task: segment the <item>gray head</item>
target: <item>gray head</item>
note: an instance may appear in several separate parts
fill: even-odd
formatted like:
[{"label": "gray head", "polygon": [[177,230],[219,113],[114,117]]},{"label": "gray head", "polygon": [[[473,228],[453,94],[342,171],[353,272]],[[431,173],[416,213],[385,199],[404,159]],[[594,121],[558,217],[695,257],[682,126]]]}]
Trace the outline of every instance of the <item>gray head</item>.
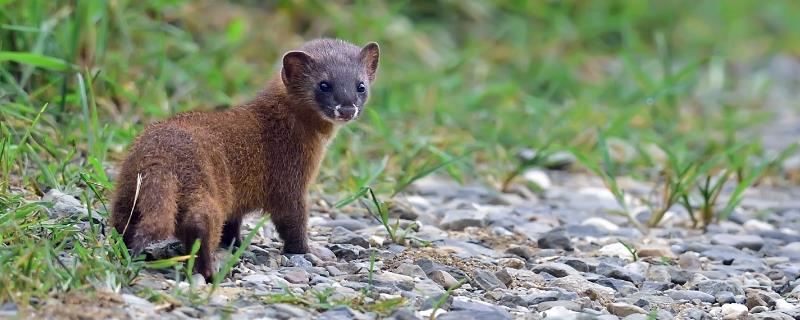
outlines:
[{"label": "gray head", "polygon": [[375,78],[379,57],[379,46],[373,42],[369,43],[362,48],[341,40],[329,39],[317,39],[306,43],[296,51],[290,51],[283,56],[282,80],[288,91],[294,98],[303,100],[305,106],[311,106],[317,110],[325,120],[337,122],[346,122],[357,118],[361,114],[368,97],[370,85]]}]

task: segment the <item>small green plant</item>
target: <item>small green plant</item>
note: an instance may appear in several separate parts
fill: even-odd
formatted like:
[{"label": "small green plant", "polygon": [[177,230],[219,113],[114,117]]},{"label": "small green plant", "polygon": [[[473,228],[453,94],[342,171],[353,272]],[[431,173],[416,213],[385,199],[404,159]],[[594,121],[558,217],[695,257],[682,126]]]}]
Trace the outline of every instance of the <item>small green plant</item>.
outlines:
[{"label": "small green plant", "polygon": [[462,278],[455,284],[449,288],[447,288],[446,292],[440,295],[438,299],[432,304],[433,308],[429,317],[429,320],[434,320],[436,315],[436,311],[444,305],[451,295],[453,291],[459,288],[466,282],[467,278]]},{"label": "small green plant", "polygon": [[228,257],[221,266],[219,270],[213,276],[212,286],[207,295],[206,300],[210,301],[212,295],[222,281],[228,274],[235,264],[239,262],[240,258],[246,249],[248,248],[254,237],[269,219],[269,213],[263,213],[263,217],[259,221],[247,235],[243,240],[240,246],[235,250],[233,254]]},{"label": "small green plant", "polygon": [[635,262],[639,260],[638,251],[635,247],[621,240],[617,241],[624,246],[626,250],[630,253],[633,262],[634,261]]},{"label": "small green plant", "polygon": [[661,196],[657,207],[651,207],[652,213],[647,225],[651,228],[657,227],[668,210],[686,196],[694,184],[698,173],[699,166],[696,159],[685,156],[681,156],[665,148],[667,156],[667,164],[660,174],[664,180],[662,187]]}]

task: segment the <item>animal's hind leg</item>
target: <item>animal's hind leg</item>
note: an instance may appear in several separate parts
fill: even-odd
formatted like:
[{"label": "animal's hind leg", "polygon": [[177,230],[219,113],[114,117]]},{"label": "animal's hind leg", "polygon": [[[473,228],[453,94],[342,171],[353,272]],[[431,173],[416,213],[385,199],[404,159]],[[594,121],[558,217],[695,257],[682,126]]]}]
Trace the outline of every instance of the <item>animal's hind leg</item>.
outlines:
[{"label": "animal's hind leg", "polygon": [[207,280],[211,280],[214,273],[213,264],[213,255],[219,244],[223,223],[223,213],[220,209],[210,197],[204,196],[189,202],[188,206],[185,211],[179,224],[179,237],[183,244],[188,255],[191,251],[191,249],[196,240],[200,240],[201,244],[197,256],[195,263],[195,271],[204,276]]},{"label": "animal's hind leg", "polygon": [[237,247],[241,246],[242,242],[242,238],[240,232],[242,222],[242,218],[241,217],[237,218],[231,219],[224,223],[221,239],[221,245],[227,248],[231,245]]}]

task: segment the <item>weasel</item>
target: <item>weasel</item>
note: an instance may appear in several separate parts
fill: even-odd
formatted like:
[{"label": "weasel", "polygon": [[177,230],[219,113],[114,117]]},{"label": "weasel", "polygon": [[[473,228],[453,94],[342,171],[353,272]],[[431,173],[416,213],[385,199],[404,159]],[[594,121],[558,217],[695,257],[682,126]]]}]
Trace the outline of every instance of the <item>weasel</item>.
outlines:
[{"label": "weasel", "polygon": [[174,236],[181,240],[187,253],[197,238],[201,243],[194,270],[209,279],[213,276],[213,252],[221,245],[241,245],[240,228],[243,216],[259,209],[269,214],[284,245],[284,253],[306,253],[309,249],[307,237],[307,188],[316,176],[328,142],[333,138],[341,125],[356,119],[361,115],[369,94],[369,88],[375,78],[379,59],[379,46],[373,42],[361,47],[336,39],[317,39],[304,44],[296,51],[290,51],[283,56],[281,72],[271,79],[264,90],[251,101],[226,111],[184,113],[148,127],[136,139],[123,163],[117,180],[110,221],[134,256],[139,255],[149,243]]}]

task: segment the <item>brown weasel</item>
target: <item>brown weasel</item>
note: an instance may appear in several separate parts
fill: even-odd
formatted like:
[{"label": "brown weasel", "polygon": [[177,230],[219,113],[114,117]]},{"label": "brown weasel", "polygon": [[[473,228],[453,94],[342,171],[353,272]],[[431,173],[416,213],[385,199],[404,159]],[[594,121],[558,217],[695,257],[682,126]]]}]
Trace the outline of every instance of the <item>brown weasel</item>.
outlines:
[{"label": "brown weasel", "polygon": [[[196,263],[196,271],[208,279],[213,275],[212,254],[220,244],[241,244],[240,228],[243,216],[260,208],[269,215],[284,243],[284,253],[308,253],[306,200],[309,183],[315,179],[328,142],[334,137],[340,125],[358,118],[367,100],[369,86],[375,78],[379,57],[379,46],[374,42],[361,48],[341,40],[318,39],[306,43],[297,51],[288,52],[283,56],[281,73],[270,80],[264,91],[251,101],[241,106],[220,112],[189,112],[150,126],[137,138],[121,168],[112,207],[111,222],[133,254],[138,256],[150,242],[176,236],[188,251],[197,238],[202,242]],[[137,194],[137,176],[141,179]]]}]

